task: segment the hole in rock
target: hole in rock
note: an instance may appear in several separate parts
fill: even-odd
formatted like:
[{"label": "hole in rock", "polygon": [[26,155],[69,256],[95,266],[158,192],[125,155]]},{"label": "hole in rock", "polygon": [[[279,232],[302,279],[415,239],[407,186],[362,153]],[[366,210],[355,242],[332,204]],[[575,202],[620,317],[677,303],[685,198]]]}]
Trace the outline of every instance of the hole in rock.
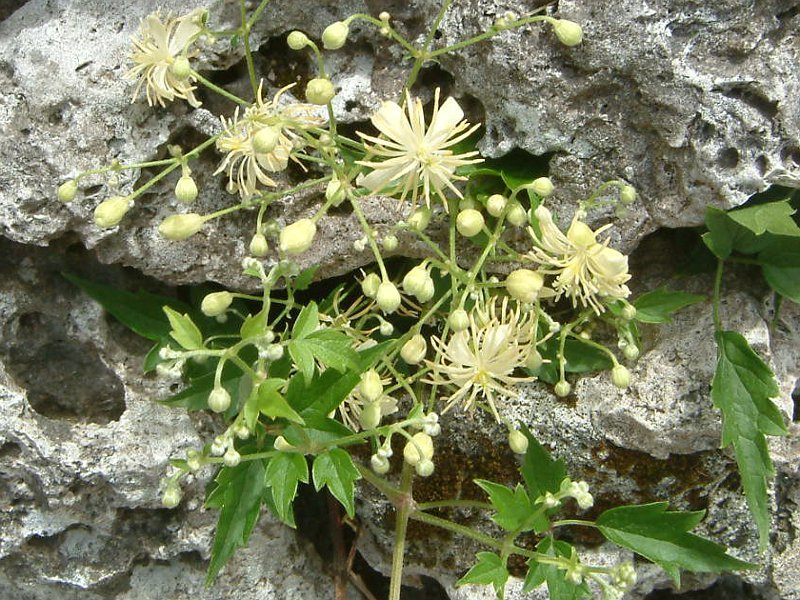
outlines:
[{"label": "hole in rock", "polygon": [[734,168],[738,166],[740,158],[738,149],[730,147],[732,148],[727,148],[721,151],[718,156],[718,164],[724,168]]},{"label": "hole in rock", "polygon": [[19,385],[26,388],[29,402],[35,411],[45,417],[81,422],[106,423],[119,419],[125,409],[123,385],[114,373],[102,362],[94,349],[87,345],[68,337],[62,323],[55,318],[38,312],[21,315],[16,322],[16,335],[9,341],[4,349],[9,372]]},{"label": "hole in rock", "polygon": [[645,596],[645,600],[766,600],[774,596],[753,585],[744,582],[738,577],[731,575],[724,575],[711,586],[705,589],[686,592],[681,593],[673,590],[657,590]]},{"label": "hole in rock", "polygon": [[793,422],[800,422],[800,381],[796,384],[792,393],[793,407],[793,414],[792,418]]},{"label": "hole in rock", "polygon": [[0,22],[1,22],[9,17],[17,10],[29,1],[27,0],[3,0],[0,4]]}]

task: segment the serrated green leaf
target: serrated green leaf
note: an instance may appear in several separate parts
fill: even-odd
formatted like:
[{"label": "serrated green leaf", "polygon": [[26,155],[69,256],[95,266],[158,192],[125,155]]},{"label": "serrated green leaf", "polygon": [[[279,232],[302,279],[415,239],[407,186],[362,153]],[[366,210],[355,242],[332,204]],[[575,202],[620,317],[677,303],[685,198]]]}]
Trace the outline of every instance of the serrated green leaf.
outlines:
[{"label": "serrated green leaf", "polygon": [[295,320],[292,330],[292,340],[296,341],[301,340],[317,330],[319,323],[319,314],[316,302],[311,302],[303,308]]},{"label": "serrated green leaf", "polygon": [[298,414],[290,405],[279,391],[285,384],[285,380],[274,378],[270,378],[259,385],[257,393],[258,401],[258,408],[261,413],[272,419],[283,418],[292,421],[301,425],[305,424],[303,417]]},{"label": "serrated green leaf", "polygon": [[220,509],[220,513],[211,553],[211,558],[206,578],[206,585],[211,585],[222,567],[229,559],[237,548],[246,543],[259,516],[264,488],[264,463],[259,460],[247,461],[232,469],[227,468],[230,474],[219,480],[225,482],[224,488],[220,489],[219,481],[217,488],[218,505]]},{"label": "serrated green leaf", "polygon": [[305,344],[303,340],[297,340],[291,339],[287,346],[291,357],[300,374],[302,375],[306,384],[310,383],[313,379],[316,366],[314,356],[309,347]]},{"label": "serrated green leaf", "polygon": [[743,226],[757,235],[761,235],[767,232],[777,235],[800,237],[800,228],[791,216],[796,214],[788,199],[769,203],[733,210],[728,213],[729,217],[734,221]]},{"label": "serrated green leaf", "polygon": [[280,453],[272,458],[267,466],[265,474],[265,485],[270,488],[276,514],[281,521],[293,527],[294,523],[291,513],[292,504],[296,495],[299,482],[308,483],[308,468],[305,456],[297,453]]},{"label": "serrated green leaf", "polygon": [[[528,593],[537,587],[546,582],[548,589],[550,600],[575,600],[589,595],[589,589],[586,583],[577,585],[566,579],[566,571],[550,564],[538,563],[534,557],[526,561],[529,569],[523,584],[522,593]],[[540,541],[536,548],[537,552],[550,556],[560,556],[566,558],[570,558],[575,550],[569,543],[555,540],[551,537],[546,537]]]},{"label": "serrated green leaf", "polygon": [[725,553],[725,548],[711,541],[689,533],[703,518],[704,511],[687,512],[667,511],[668,502],[657,502],[643,505],[617,507],[604,512],[596,519],[596,525],[606,538],[641,555],[662,567],[678,586],[680,585],[680,569],[696,572],[716,572],[757,568],[757,566],[737,559]]},{"label": "serrated green leaf", "polygon": [[524,488],[519,483],[513,490],[505,486],[485,480],[474,480],[475,484],[482,488],[489,496],[490,502],[495,510],[491,520],[507,531],[516,531],[523,532],[533,530],[533,521],[528,522],[534,510],[534,504],[529,498]]},{"label": "serrated green leaf", "polygon": [[759,532],[760,546],[763,550],[767,544],[770,525],[767,488],[767,482],[775,474],[764,435],[780,436],[786,435],[787,430],[779,410],[770,399],[779,395],[779,389],[771,370],[752,349],[744,337],[734,331],[717,331],[716,336],[718,352],[716,369],[712,385],[712,399],[714,406],[721,410],[723,417],[722,447],[733,445],[746,498]]},{"label": "serrated green leaf", "polygon": [[795,302],[800,304],[800,239],[796,238],[776,237],[774,241],[757,256],[762,263],[762,272],[766,281],[774,291]]},{"label": "serrated green leaf", "polygon": [[702,240],[715,256],[721,259],[725,259],[735,250],[747,254],[756,253],[765,247],[769,242],[769,234],[757,235],[731,218],[729,213],[713,207],[706,207],[705,222],[708,232],[702,236]]},{"label": "serrated green leaf", "polygon": [[631,303],[636,309],[636,320],[647,323],[665,323],[670,322],[672,313],[692,304],[705,300],[704,296],[678,291],[672,291],[665,288],[660,288],[643,294]]},{"label": "serrated green leaf", "polygon": [[254,315],[247,314],[240,328],[240,335],[242,339],[257,338],[263,335],[268,321],[268,312],[264,309],[263,309]]},{"label": "serrated green leaf", "polygon": [[318,492],[322,487],[327,486],[332,494],[342,505],[350,518],[354,518],[354,482],[361,478],[361,475],[347,452],[339,448],[335,448],[316,456],[313,463],[312,474],[315,488]]},{"label": "serrated green leaf", "polygon": [[[352,347],[350,340],[343,335],[339,334],[344,339],[334,339],[329,336],[325,336],[313,334],[300,342],[299,342],[308,348],[312,355],[323,364],[339,371],[351,370],[356,372],[360,371],[360,362],[358,354]],[[316,332],[320,334],[325,332]]]},{"label": "serrated green leaf", "polygon": [[341,373],[334,370],[327,370],[313,379],[308,384],[300,377],[296,375],[291,378],[287,392],[287,400],[300,414],[305,416],[315,414],[327,415],[339,406],[350,393],[360,380],[360,375],[352,372]]},{"label": "serrated green leaf", "polygon": [[520,470],[528,490],[530,498],[534,500],[548,492],[554,493],[559,491],[561,483],[567,476],[567,471],[563,459],[554,460],[546,450],[523,423],[520,430],[528,440],[528,447]]},{"label": "serrated green leaf", "polygon": [[478,562],[460,579],[455,583],[456,587],[470,584],[485,585],[491,584],[494,588],[498,598],[502,598],[505,586],[510,575],[502,558],[496,554],[491,552],[480,552],[476,554]]},{"label": "serrated green leaf", "polygon": [[203,336],[188,314],[181,314],[168,306],[164,306],[163,309],[169,320],[171,328],[169,335],[183,348],[187,350],[201,349],[203,346]]},{"label": "serrated green leaf", "polygon": [[138,335],[154,341],[159,341],[169,335],[170,325],[162,309],[163,306],[170,306],[177,310],[187,312],[189,307],[176,299],[162,296],[143,291],[130,292],[99,283],[89,281],[71,274],[61,273],[65,278],[78,287],[97,302],[110,314]]}]

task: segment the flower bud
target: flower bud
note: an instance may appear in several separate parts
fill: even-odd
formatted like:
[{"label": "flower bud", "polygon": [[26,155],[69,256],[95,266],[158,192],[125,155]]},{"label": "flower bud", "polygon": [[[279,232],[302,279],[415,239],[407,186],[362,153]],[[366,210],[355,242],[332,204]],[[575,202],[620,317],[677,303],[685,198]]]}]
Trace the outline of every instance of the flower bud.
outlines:
[{"label": "flower bud", "polygon": [[326,78],[314,78],[309,81],[306,88],[306,98],[310,103],[318,105],[325,105],[332,100],[335,95],[335,89],[331,81]]},{"label": "flower bud", "polygon": [[415,471],[419,476],[423,477],[427,477],[433,474],[435,466],[433,462],[429,459],[423,458],[414,465]]},{"label": "flower bud", "polygon": [[287,38],[287,43],[289,47],[293,50],[298,51],[304,48],[309,44],[309,40],[307,36],[303,32],[295,30],[290,33]]},{"label": "flower bud", "polygon": [[384,249],[390,252],[394,251],[398,248],[399,242],[397,237],[393,235],[388,235],[383,238],[382,243]]},{"label": "flower bud", "polygon": [[188,58],[185,56],[181,55],[176,57],[174,61],[170,66],[170,71],[177,79],[184,80],[190,76],[192,71]]},{"label": "flower bud", "polygon": [[254,151],[259,154],[267,154],[273,151],[277,145],[280,139],[280,133],[277,128],[268,126],[266,127],[262,127],[252,138],[252,146]]},{"label": "flower bud", "polygon": [[432,278],[428,278],[424,283],[422,287],[415,295],[418,301],[422,303],[428,302],[435,294],[435,285]]},{"label": "flower bud", "polygon": [[322,34],[323,48],[330,50],[336,50],[341,48],[345,43],[347,39],[349,31],[349,27],[347,23],[341,21],[337,21],[326,27]]},{"label": "flower bud", "polygon": [[473,237],[482,230],[485,222],[482,214],[477,210],[467,208],[469,209],[462,210],[457,216],[456,223],[456,227],[460,234],[466,237]]},{"label": "flower bud", "polygon": [[409,464],[413,466],[423,459],[431,459],[434,453],[433,442],[432,438],[427,434],[423,432],[417,432],[405,445],[403,453],[405,461]]},{"label": "flower bud", "polygon": [[630,185],[626,185],[621,188],[620,193],[620,199],[623,204],[629,204],[633,203],[636,199],[637,195],[636,189]]},{"label": "flower bud", "polygon": [[640,352],[639,348],[634,344],[631,344],[626,346],[623,350],[623,354],[627,359],[631,360],[635,360],[639,356]]},{"label": "flower bud", "polygon": [[269,250],[269,246],[266,237],[260,233],[256,233],[252,238],[249,245],[249,251],[252,256],[258,257],[262,257],[266,256]]},{"label": "flower bud", "polygon": [[505,209],[508,201],[506,197],[500,194],[493,194],[486,200],[486,209],[489,214],[494,217],[500,217]]},{"label": "flower bud", "polygon": [[381,283],[380,277],[375,273],[369,273],[364,278],[361,283],[362,292],[365,297],[374,299],[376,296]]},{"label": "flower bud", "polygon": [[265,354],[265,358],[273,362],[279,360],[283,357],[284,353],[284,348],[282,344],[270,344],[266,349]]},{"label": "flower bud", "polygon": [[281,251],[290,254],[299,254],[304,252],[310,248],[313,242],[316,232],[316,225],[311,219],[305,218],[297,221],[285,227],[281,232],[279,238],[279,247]]},{"label": "flower bud", "polygon": [[378,454],[373,454],[370,459],[371,469],[377,474],[382,475],[387,473],[390,468],[390,464],[387,458]]},{"label": "flower bud", "polygon": [[180,503],[182,494],[180,488],[175,484],[167,486],[163,493],[161,501],[164,507],[170,509],[175,508]]},{"label": "flower bud", "polygon": [[75,198],[78,188],[76,180],[68,180],[59,186],[57,193],[58,200],[64,203],[67,203],[71,201]]},{"label": "flower bud", "polygon": [[185,240],[201,230],[205,222],[205,218],[199,214],[193,213],[180,214],[172,215],[163,220],[159,226],[158,230],[162,237],[170,240],[179,241]]},{"label": "flower bud", "polygon": [[332,206],[340,206],[346,197],[346,192],[345,185],[338,179],[335,178],[327,183],[325,194],[326,200],[331,203]]},{"label": "flower bud", "polygon": [[566,381],[562,380],[562,381],[557,382],[554,388],[555,394],[559,397],[565,397],[570,394],[571,389],[571,385]]},{"label": "flower bud", "polygon": [[626,303],[622,310],[621,314],[624,319],[629,321],[632,320],[636,317],[637,311],[634,306]]},{"label": "flower bud", "polygon": [[186,464],[190,471],[198,471],[202,466],[202,462],[201,457],[197,451],[190,451],[187,455]]},{"label": "flower bud", "polygon": [[582,42],[582,29],[580,25],[572,21],[561,19],[553,21],[552,25],[555,33],[560,42],[566,46],[570,47],[578,45]]},{"label": "flower bud", "polygon": [[379,426],[382,415],[381,400],[376,400],[364,406],[359,415],[359,423],[363,431],[364,430],[372,430]]},{"label": "flower bud", "polygon": [[94,210],[94,220],[97,226],[103,228],[109,228],[118,224],[133,204],[127,197],[115,196],[100,203]]},{"label": "flower bud", "polygon": [[420,207],[411,214],[408,220],[408,225],[413,229],[420,231],[424,231],[427,227],[431,218],[431,210],[425,207]]},{"label": "flower bud", "polygon": [[420,363],[425,357],[427,350],[427,343],[424,337],[420,334],[416,334],[409,339],[402,347],[400,353],[401,358],[408,364],[415,365]]},{"label": "flower bud", "polygon": [[506,216],[506,220],[514,226],[521,226],[528,223],[528,217],[527,213],[520,203],[516,201],[508,202]]},{"label": "flower bud", "polygon": [[225,312],[232,302],[233,296],[229,291],[221,291],[208,294],[203,298],[201,305],[201,310],[206,316],[213,317],[217,316]]},{"label": "flower bud", "polygon": [[451,313],[448,319],[448,325],[454,332],[458,332],[466,330],[470,326],[469,315],[463,308],[459,308]]},{"label": "flower bud", "polygon": [[612,382],[616,387],[620,389],[624,389],[628,387],[630,383],[630,373],[628,369],[624,366],[619,364],[612,368]]},{"label": "flower bud", "polygon": [[431,278],[426,268],[421,265],[418,265],[410,270],[405,276],[402,282],[403,290],[408,294],[412,294],[416,295]]},{"label": "flower bud", "polygon": [[198,193],[198,189],[196,184],[192,177],[188,175],[181,176],[176,185],[174,192],[176,197],[180,202],[189,203],[196,199]]},{"label": "flower bud", "polygon": [[362,397],[368,402],[374,402],[379,399],[383,392],[383,385],[379,374],[374,369],[370,369],[361,376],[358,390]]},{"label": "flower bud", "polygon": [[530,189],[539,196],[543,198],[548,196],[552,194],[554,187],[552,181],[547,177],[541,177],[534,180],[530,185]]},{"label": "flower bud", "polygon": [[221,387],[215,387],[209,395],[208,401],[208,405],[211,410],[217,413],[225,412],[230,407],[231,401],[231,397],[225,388]]},{"label": "flower bud", "polygon": [[540,368],[544,362],[543,358],[539,352],[533,349],[529,354],[524,365],[529,369],[534,371]]},{"label": "flower bud", "polygon": [[297,449],[287,441],[284,436],[280,435],[274,439],[273,445],[274,449],[283,452],[292,451]]},{"label": "flower bud", "polygon": [[530,304],[536,300],[540,291],[543,287],[544,279],[540,273],[526,269],[517,269],[508,275],[505,282],[506,289],[511,297],[521,302]]},{"label": "flower bud", "polygon": [[394,330],[394,326],[390,322],[386,321],[382,321],[380,324],[379,331],[381,335],[385,336],[389,336],[393,334]]},{"label": "flower bud", "polygon": [[233,468],[239,465],[241,461],[241,457],[240,453],[230,446],[223,456],[223,462],[225,466]]},{"label": "flower bud", "polygon": [[521,431],[515,430],[510,430],[508,437],[508,443],[513,453],[520,454],[525,454],[529,444],[529,440]]},{"label": "flower bud", "polygon": [[382,21],[385,23],[389,21],[391,17],[390,15],[391,14],[386,11],[382,11],[379,15],[378,19]]},{"label": "flower bud", "polygon": [[387,314],[393,313],[400,305],[402,301],[400,294],[395,285],[390,281],[383,281],[378,288],[375,298],[378,305],[383,312]]}]

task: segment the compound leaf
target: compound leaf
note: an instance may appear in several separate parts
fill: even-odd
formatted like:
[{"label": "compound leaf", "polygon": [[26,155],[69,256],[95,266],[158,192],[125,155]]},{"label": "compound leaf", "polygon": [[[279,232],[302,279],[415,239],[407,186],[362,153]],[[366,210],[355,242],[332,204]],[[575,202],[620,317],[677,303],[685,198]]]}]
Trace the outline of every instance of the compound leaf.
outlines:
[{"label": "compound leaf", "polygon": [[463,577],[456,582],[456,587],[471,584],[486,585],[491,584],[494,588],[498,598],[502,598],[504,589],[509,576],[508,571],[504,562],[500,556],[491,552],[479,552],[476,556],[478,561]]},{"label": "compound leaf", "polygon": [[312,474],[315,488],[318,492],[322,487],[327,486],[331,493],[344,507],[349,517],[354,518],[354,482],[362,477],[347,452],[339,448],[334,448],[329,451],[316,456],[313,463]]},{"label": "compound leaf", "polygon": [[295,526],[291,507],[297,492],[298,482],[308,483],[308,466],[305,458],[302,454],[285,452],[278,454],[272,458],[267,466],[265,474],[265,485],[270,488],[276,514],[281,521],[293,527]]}]

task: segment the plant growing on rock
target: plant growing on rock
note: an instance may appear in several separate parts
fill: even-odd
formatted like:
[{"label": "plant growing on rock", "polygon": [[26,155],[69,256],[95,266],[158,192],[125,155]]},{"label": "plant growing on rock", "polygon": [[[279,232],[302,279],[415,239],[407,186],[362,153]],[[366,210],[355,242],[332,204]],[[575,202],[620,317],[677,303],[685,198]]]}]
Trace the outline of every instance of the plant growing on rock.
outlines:
[{"label": "plant growing on rock", "polygon": [[[147,18],[134,42],[130,75],[151,106],[182,100],[198,107],[197,85],[234,103],[234,113],[220,116],[220,131],[192,149],[170,146],[170,158],[135,164],[117,163],[79,175],[58,188],[59,200],[73,201],[84,177],[160,168],[148,182],[124,194],[118,190],[95,209],[95,223],[106,229],[120,224],[144,192],[179,168],[175,199],[188,206],[200,193],[189,164],[214,147],[222,157],[214,174],[224,176],[233,204],[211,214],[178,211],[157,225],[163,237],[180,242],[201,232],[208,222],[245,209],[258,210],[243,267],[260,294],[218,290],[205,295],[198,309],[169,302],[161,319],[144,319],[146,304],[115,313],[123,299],[76,280],[136,331],[156,341],[144,368],[187,378],[188,387],[165,402],[191,410],[209,409],[225,418],[225,429],[205,445],[176,460],[164,481],[163,504],[172,508],[181,502],[181,480],[210,465],[217,469],[205,503],[221,512],[207,578],[210,585],[237,547],[245,543],[264,506],[283,523],[295,526],[293,506],[300,482],[327,489],[353,518],[357,480],[379,489],[396,508],[390,599],[399,598],[408,523],[414,520],[472,538],[488,548],[458,583],[492,585],[501,598],[509,576],[508,560],[515,555],[526,560],[525,591],[546,584],[553,598],[588,596],[594,589],[607,598],[619,598],[637,581],[633,563],[599,567],[583,563],[575,547],[558,536],[562,527],[596,527],[607,539],[660,565],[678,584],[680,571],[713,572],[754,567],[726,554],[721,546],[690,533],[702,518],[702,512],[671,512],[665,503],[612,507],[592,521],[557,516],[572,499],[581,511],[594,505],[588,484],[571,479],[562,462],[553,460],[524,424],[509,422],[502,405],[526,382],[545,382],[562,398],[572,392],[568,373],[605,368],[615,386],[625,389],[632,377],[625,363],[638,357],[640,340],[636,322],[658,322],[699,297],[659,289],[630,302],[628,258],[610,245],[606,225],[594,231],[586,222],[587,213],[605,203],[620,209],[636,200],[636,191],[624,181],[609,181],[577,205],[567,228],[550,209],[553,182],[539,174],[511,178],[500,162],[484,162],[473,144],[480,125],[469,123],[459,102],[435,89],[429,111],[413,87],[424,63],[513,29],[544,22],[566,47],[582,43],[580,25],[544,14],[504,15],[485,32],[449,46],[434,49],[434,34],[449,5],[446,0],[422,43],[403,38],[388,15],[355,14],[324,29],[321,46],[300,30],[288,34],[290,50],[310,53],[318,70],[302,92],[290,84],[269,97],[254,67],[248,33],[270,3],[265,0],[249,15],[242,2],[242,23],[235,31],[213,31],[202,9],[177,18],[155,14]],[[764,532],[765,475],[770,471],[764,436],[784,433],[783,422],[769,398],[776,394],[770,371],[735,335],[719,328],[720,364],[713,397],[727,419],[724,443],[733,442],[760,531]],[[506,428],[509,448],[522,457],[521,484],[476,480],[489,501],[418,502],[414,496],[414,480],[436,475],[437,437],[445,433],[440,415],[451,411],[469,419],[481,411]],[[386,99],[371,118],[372,129],[344,136],[331,102],[337,91],[326,69],[326,53],[345,46],[353,22],[371,23],[410,54],[409,76],[395,99]],[[329,210],[347,204],[362,229],[355,248],[370,249],[375,263],[356,281],[341,285],[323,299],[300,301],[314,278],[314,269],[300,269],[295,258],[310,250]],[[191,65],[200,45],[226,38],[243,43],[252,100],[242,98],[208,80]],[[268,207],[300,190],[317,190],[324,200],[317,210],[292,223],[266,219]],[[394,196],[405,217],[390,227],[371,224],[363,207],[378,195]],[[445,506],[489,513],[497,535],[434,514]],[[403,238],[426,246],[427,258],[398,265],[385,260]],[[282,190],[275,177],[293,162],[304,171],[303,181]],[[726,238],[711,228],[712,250],[724,259]],[[742,394],[749,394],[756,412],[741,420]],[[761,459],[762,470],[752,471],[752,447]],[[522,545],[520,535],[534,533],[535,545]]]}]

